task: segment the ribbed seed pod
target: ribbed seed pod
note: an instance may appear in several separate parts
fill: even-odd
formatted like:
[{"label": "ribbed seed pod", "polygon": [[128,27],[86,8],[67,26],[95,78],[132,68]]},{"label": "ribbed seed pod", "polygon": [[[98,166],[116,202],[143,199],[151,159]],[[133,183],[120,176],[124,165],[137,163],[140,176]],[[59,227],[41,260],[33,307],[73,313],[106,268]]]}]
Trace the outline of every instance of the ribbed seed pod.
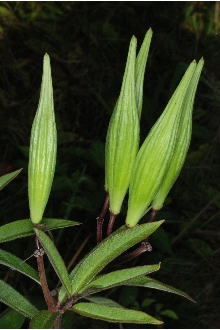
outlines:
[{"label": "ribbed seed pod", "polygon": [[166,174],[173,156],[173,154],[179,129],[182,107],[185,96],[196,66],[196,62],[194,60],[190,65],[164,111],[151,130],[139,151],[132,171],[131,180],[129,190],[128,210],[126,220],[126,224],[130,227],[135,226],[144,214],[152,201],[160,186]]},{"label": "ribbed seed pod", "polygon": [[183,104],[182,114],[180,124],[179,132],[177,141],[172,160],[169,167],[168,171],[157,193],[152,202],[152,207],[154,210],[158,210],[162,208],[165,199],[177,178],[181,170],[185,160],[188,149],[190,144],[192,129],[192,117],[193,105],[196,91],[198,83],[204,63],[203,57],[199,62],[192,78],[185,97]]},{"label": "ribbed seed pod", "polygon": [[139,142],[139,121],[136,102],[135,80],[136,46],[137,42],[135,37],[133,36],[130,44],[126,66],[124,75],[120,94],[113,113],[110,122],[107,134],[105,152],[105,189],[109,192],[110,206],[110,211],[115,215],[120,212],[121,206],[129,185],[131,173],[137,153]]},{"label": "ribbed seed pod", "polygon": [[56,161],[57,141],[57,134],[54,114],[53,93],[50,62],[49,54],[45,54],[43,64],[43,72],[40,96],[38,107],[32,127],[30,143],[28,174],[28,189],[29,199],[30,215],[31,221],[35,224],[39,223],[42,219],[43,214],[49,197],[54,175]]},{"label": "ribbed seed pod", "polygon": [[136,92],[137,108],[139,117],[140,119],[142,109],[143,97],[143,86],[145,70],[148,56],[149,49],[153,33],[151,27],[147,32],[138,54],[136,61],[135,80],[136,88]]}]

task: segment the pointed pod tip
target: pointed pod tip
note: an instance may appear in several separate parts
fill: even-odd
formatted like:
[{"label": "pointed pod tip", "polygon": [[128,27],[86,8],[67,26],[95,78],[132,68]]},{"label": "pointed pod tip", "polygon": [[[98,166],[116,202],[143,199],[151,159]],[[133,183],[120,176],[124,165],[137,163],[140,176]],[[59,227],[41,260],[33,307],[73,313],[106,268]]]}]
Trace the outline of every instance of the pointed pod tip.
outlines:
[{"label": "pointed pod tip", "polygon": [[49,69],[50,71],[50,57],[46,52],[43,59],[43,65],[44,69],[43,70]]},{"label": "pointed pod tip", "polygon": [[148,33],[152,34],[153,32],[152,28],[150,27],[147,32],[146,35]]},{"label": "pointed pod tip", "polygon": [[131,43],[135,43],[136,45],[137,41],[137,38],[133,35],[131,39]]},{"label": "pointed pod tip", "polygon": [[50,62],[50,56],[46,53],[45,52],[44,58],[44,62],[47,62],[45,61]]}]

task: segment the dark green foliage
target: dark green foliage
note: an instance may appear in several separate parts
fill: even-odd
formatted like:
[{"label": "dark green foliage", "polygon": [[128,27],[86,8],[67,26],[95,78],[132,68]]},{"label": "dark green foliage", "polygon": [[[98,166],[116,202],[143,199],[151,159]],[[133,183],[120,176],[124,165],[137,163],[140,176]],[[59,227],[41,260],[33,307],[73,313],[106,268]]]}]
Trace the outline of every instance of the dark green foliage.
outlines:
[{"label": "dark green foliage", "polygon": [[[157,216],[157,220],[166,219],[164,226],[149,239],[154,248],[151,253],[144,254],[126,266],[152,264],[162,261],[161,270],[154,278],[185,291],[196,300],[197,304],[173,295],[154,290],[140,288],[133,292],[134,287],[122,287],[120,295],[112,289],[107,292],[107,296],[121,303],[121,297],[127,297],[128,306],[140,310],[148,304],[144,311],[155,317],[163,319],[166,328],[211,328],[219,326],[219,263],[220,163],[219,107],[220,97],[219,87],[220,83],[220,31],[218,2],[44,2],[1,2],[0,7],[0,61],[1,65],[0,84],[0,143],[1,147],[0,176],[24,167],[18,177],[1,191],[0,205],[1,209],[1,225],[20,219],[28,219],[27,178],[28,150],[31,125],[37,108],[42,69],[42,57],[47,52],[51,58],[56,120],[58,131],[58,158],[54,182],[45,217],[71,219],[83,225],[54,232],[55,242],[67,265],[83,243],[82,237],[89,239],[77,261],[95,246],[96,218],[100,213],[104,198],[104,143],[110,116],[119,93],[129,41],[133,34],[141,41],[147,29],[151,26],[154,33],[145,76],[144,99],[141,126],[142,140],[164,108],[187,65],[194,59],[205,58],[205,66],[196,96],[193,120],[193,135],[189,153],[180,176],[169,194],[164,207]],[[34,241],[29,237],[20,240],[19,245],[4,243],[1,247],[23,259],[34,252]],[[67,327],[92,328],[115,328],[119,325],[77,317],[72,324],[68,315],[63,319]],[[33,281],[24,283],[24,275],[9,271],[8,282],[25,295],[27,290],[37,291]],[[116,229],[125,222],[121,215],[115,224]],[[1,267],[1,278],[5,277],[5,268]],[[36,259],[29,261],[36,270]],[[121,212],[126,214],[126,201]],[[23,319],[18,319],[17,327],[22,324]],[[50,274],[51,268],[48,263],[46,271]],[[175,312],[179,319],[175,320],[175,315],[166,310]],[[146,215],[142,221],[147,221],[150,216]],[[44,301],[40,295],[34,299]],[[128,302],[131,295],[136,300]],[[6,309],[2,304],[1,312]]]}]

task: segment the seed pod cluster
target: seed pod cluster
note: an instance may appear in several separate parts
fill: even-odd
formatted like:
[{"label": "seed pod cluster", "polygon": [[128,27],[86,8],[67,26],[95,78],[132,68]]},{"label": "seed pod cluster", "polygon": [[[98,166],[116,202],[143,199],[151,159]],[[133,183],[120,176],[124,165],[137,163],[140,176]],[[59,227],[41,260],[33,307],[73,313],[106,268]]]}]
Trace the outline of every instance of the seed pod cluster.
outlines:
[{"label": "seed pod cluster", "polygon": [[105,186],[106,190],[109,194],[110,204],[110,210],[112,214],[118,214],[126,193],[129,187],[128,210],[126,220],[127,226],[131,227],[135,226],[151,207],[155,210],[159,210],[162,206],[167,195],[178,176],[183,165],[190,143],[192,128],[192,112],[195,95],[204,62],[203,58],[199,61],[198,66],[195,60],[190,64],[178,86],[172,96],[165,109],[150,131],[138,152],[139,134],[139,123],[141,114],[143,98],[143,87],[144,75],[146,64],[152,33],[151,28],[147,33],[138,55],[136,59],[136,38],[132,37],[124,76],[120,95],[115,107],[109,126],[106,142],[106,179]]},{"label": "seed pod cluster", "polygon": [[105,188],[109,195],[110,203],[110,211],[115,215],[119,213],[121,208],[122,203],[127,192],[134,163],[137,153],[139,145],[139,119],[141,114],[143,94],[143,85],[145,68],[152,34],[152,30],[150,28],[146,35],[137,57],[136,56],[137,39],[133,36],[130,43],[126,66],[121,89],[120,94],[111,118],[107,134],[105,152]]}]

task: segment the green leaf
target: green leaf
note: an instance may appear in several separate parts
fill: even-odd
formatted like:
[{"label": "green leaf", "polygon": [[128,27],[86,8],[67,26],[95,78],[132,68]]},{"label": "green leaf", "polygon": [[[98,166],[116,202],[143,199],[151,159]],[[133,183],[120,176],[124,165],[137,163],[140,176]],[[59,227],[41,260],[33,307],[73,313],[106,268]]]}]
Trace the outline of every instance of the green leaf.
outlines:
[{"label": "green leaf", "polygon": [[172,256],[174,255],[172,250],[171,247],[171,242],[170,238],[168,234],[164,229],[165,228],[160,227],[156,232],[152,239],[152,240],[151,244],[156,248],[161,251],[164,252],[168,253],[171,257]]},{"label": "green leaf", "polygon": [[0,177],[0,190],[1,190],[11,181],[22,171],[22,168],[18,170],[7,174]]},{"label": "green leaf", "polygon": [[[60,303],[64,302],[67,298],[67,294],[64,286],[62,286],[59,291],[58,296],[58,300]],[[74,268],[69,275],[70,280],[72,283],[72,280],[74,277],[77,271],[83,262],[85,258],[81,260]]]},{"label": "green leaf", "polygon": [[195,303],[196,303],[190,296],[182,291],[172,287],[168,285],[154,279],[150,278],[146,276],[143,276],[143,277],[129,281],[128,283],[127,281],[127,285],[141,286],[144,287],[151,288],[168,292],[172,293],[177,294],[186,298]]},{"label": "green leaf", "polygon": [[[66,291],[64,287],[61,287],[61,288],[58,295],[58,300],[60,303],[64,302],[67,297],[66,295]],[[82,263],[83,263],[87,256],[79,262],[74,268],[71,272],[69,276],[72,283],[72,281],[77,271],[80,267]],[[122,226],[113,233],[113,235],[115,235],[126,230],[126,225],[124,225]]]},{"label": "green leaf", "polygon": [[[137,301],[139,292],[138,288],[133,286],[134,287],[128,286],[124,286],[120,292],[119,299],[120,303],[123,303],[123,307],[126,308],[134,308],[135,304],[137,307],[136,303],[138,303]],[[139,311],[141,309],[139,308],[138,308]],[[137,309],[136,307],[135,310],[137,310]]]},{"label": "green leaf", "polygon": [[66,289],[67,293],[69,293],[70,296],[71,294],[71,285],[68,273],[64,262],[51,239],[42,231],[36,228],[35,229],[36,235],[37,235],[43,248],[45,251],[50,261],[60,280]]},{"label": "green leaf", "polygon": [[110,322],[125,323],[148,324],[160,324],[164,323],[160,321],[145,313],[138,311],[122,308],[105,306],[103,305],[91,303],[79,303],[73,306],[74,313],[75,312],[84,316],[93,318]]},{"label": "green leaf", "polygon": [[8,284],[1,280],[0,281],[0,301],[11,307],[21,313],[27,317],[32,318],[38,311],[35,306],[34,306],[23,296]]},{"label": "green leaf", "polygon": [[121,305],[112,300],[111,299],[99,296],[95,296],[91,295],[93,296],[84,297],[85,300],[98,304],[99,304],[112,307],[122,307]]},{"label": "green leaf", "polygon": [[179,318],[175,312],[171,310],[164,310],[160,312],[160,314],[168,317],[174,319],[179,319]]},{"label": "green leaf", "polygon": [[141,305],[142,308],[145,308],[151,305],[155,302],[157,301],[154,299],[147,298],[145,299],[144,299]]},{"label": "green leaf", "polygon": [[[25,219],[23,220],[18,220],[0,227],[0,243],[13,240],[19,238],[25,237],[27,236],[34,235],[33,225],[30,219]],[[51,230],[68,227],[71,226],[79,225],[79,223],[74,221],[58,219],[43,219],[42,223],[47,225],[47,227]]]},{"label": "green leaf", "polygon": [[162,303],[156,303],[155,308],[157,313],[160,313],[162,309],[164,306],[164,304]]},{"label": "green leaf", "polygon": [[36,315],[32,319],[29,326],[30,329],[50,329],[52,328],[54,323],[56,320],[60,315],[51,313],[49,310],[43,310],[45,311],[41,311]]},{"label": "green leaf", "polygon": [[0,249],[0,264],[2,264],[22,273],[28,276],[34,280],[39,284],[41,285],[38,272],[36,270],[19,258],[10,253]]},{"label": "green leaf", "polygon": [[93,249],[90,253],[84,260],[81,264],[76,273],[72,281],[72,294],[80,291],[84,286],[89,284],[96,274],[97,274],[112,260],[118,256],[126,250],[144,239],[154,232],[163,222],[162,220],[157,222],[140,225],[109,236]]},{"label": "green leaf", "polygon": [[46,224],[50,230],[58,229],[63,228],[69,227],[71,226],[80,225],[81,223],[75,221],[62,219],[44,218],[43,219],[41,223],[44,224]]},{"label": "green leaf", "polygon": [[160,266],[160,264],[158,265],[153,265],[134,267],[132,268],[115,271],[108,274],[103,275],[99,277],[93,281],[85,288],[82,290],[89,290],[90,287],[91,289],[90,293],[95,292],[100,290],[104,290],[112,287],[121,285],[125,284],[126,286],[126,282],[134,278],[159,270]]},{"label": "green leaf", "polygon": [[10,308],[8,308],[0,318],[0,329],[20,329],[25,320],[25,316],[18,312]]}]

